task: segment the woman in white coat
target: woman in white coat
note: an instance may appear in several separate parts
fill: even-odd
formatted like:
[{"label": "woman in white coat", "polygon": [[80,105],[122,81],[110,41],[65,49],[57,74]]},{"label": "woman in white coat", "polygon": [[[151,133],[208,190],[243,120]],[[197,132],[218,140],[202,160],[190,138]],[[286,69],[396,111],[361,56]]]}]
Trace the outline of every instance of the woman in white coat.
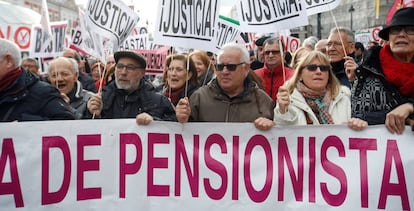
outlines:
[{"label": "woman in white coat", "polygon": [[282,87],[280,87],[277,96],[277,105],[274,112],[274,120],[277,125],[304,125],[311,124],[315,125],[324,124],[341,124],[346,123],[351,128],[355,130],[362,130],[368,126],[366,121],[356,118],[351,118],[350,90],[346,86],[341,86],[331,69],[329,61],[326,55],[317,51],[312,51],[305,55],[301,60],[297,66],[293,77]]}]

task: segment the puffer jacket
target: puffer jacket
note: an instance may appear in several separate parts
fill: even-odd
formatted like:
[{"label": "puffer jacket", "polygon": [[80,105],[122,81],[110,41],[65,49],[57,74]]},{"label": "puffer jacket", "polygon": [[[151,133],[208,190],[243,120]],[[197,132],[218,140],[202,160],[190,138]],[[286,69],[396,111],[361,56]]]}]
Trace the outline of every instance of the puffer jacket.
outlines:
[{"label": "puffer jacket", "polygon": [[218,84],[217,79],[213,79],[209,84],[200,88],[192,94],[190,99],[191,113],[190,121],[205,122],[252,122],[259,117],[264,117],[273,120],[273,110],[275,105],[271,98],[262,90],[248,76],[244,83],[244,91],[239,95],[231,98],[224,93]]},{"label": "puffer jacket", "polygon": [[21,74],[9,88],[0,94],[0,122],[19,121],[28,121],[51,120],[56,120],[75,119],[75,111],[65,102],[56,88],[45,82],[39,80],[39,78],[26,70],[22,70]]},{"label": "puffer jacket", "polygon": [[131,93],[128,93],[121,89],[117,89],[116,85],[114,81],[104,87],[102,94],[103,108],[101,114],[101,118],[135,118],[139,114],[145,112],[149,114],[156,120],[176,121],[175,113],[174,109],[169,101],[167,97],[155,92],[154,87],[142,79],[140,82],[140,87],[135,91]]},{"label": "puffer jacket", "polygon": [[[381,48],[380,46],[374,46],[368,50],[367,54],[364,58],[363,63],[359,66],[355,72],[356,76],[352,89],[351,101],[352,109],[352,117],[356,117],[367,121],[370,125],[379,124],[385,124],[386,114],[398,106],[408,102],[413,103],[414,99],[402,96],[397,87],[386,81],[380,62],[380,58],[379,56]],[[397,66],[395,70],[399,70]],[[411,75],[406,77],[412,77]]]},{"label": "puffer jacket", "polygon": [[[320,124],[318,119],[310,107],[306,102],[305,98],[295,89],[291,96],[291,103],[288,108],[288,112],[282,114],[279,110],[279,105],[277,105],[274,111],[275,115],[274,120],[277,125],[307,125],[306,113],[313,125],[318,125]],[[335,124],[340,124],[346,122],[351,118],[350,91],[346,86],[341,86],[341,89],[337,96],[331,102],[329,109],[329,113],[330,113]]]}]

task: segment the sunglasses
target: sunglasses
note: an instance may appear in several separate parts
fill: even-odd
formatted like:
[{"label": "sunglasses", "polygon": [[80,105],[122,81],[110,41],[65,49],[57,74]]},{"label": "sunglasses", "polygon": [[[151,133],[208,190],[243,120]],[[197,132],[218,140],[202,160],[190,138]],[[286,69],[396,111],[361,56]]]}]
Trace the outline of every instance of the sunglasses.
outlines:
[{"label": "sunglasses", "polygon": [[321,72],[326,72],[330,70],[331,69],[330,65],[320,65],[310,64],[305,66],[309,71],[313,72],[317,70],[319,68]]},{"label": "sunglasses", "polygon": [[396,26],[389,29],[389,34],[396,35],[397,35],[403,30],[404,30],[406,34],[410,35],[414,35],[414,26]]},{"label": "sunglasses", "polygon": [[218,64],[216,65],[216,69],[219,71],[223,71],[224,67],[226,67],[228,71],[234,71],[238,68],[236,67],[243,64],[245,64],[245,62],[242,62],[238,64]]},{"label": "sunglasses", "polygon": [[271,52],[273,55],[280,54],[280,51],[276,50],[267,50],[269,51],[264,51],[265,56],[266,55],[269,55]]}]

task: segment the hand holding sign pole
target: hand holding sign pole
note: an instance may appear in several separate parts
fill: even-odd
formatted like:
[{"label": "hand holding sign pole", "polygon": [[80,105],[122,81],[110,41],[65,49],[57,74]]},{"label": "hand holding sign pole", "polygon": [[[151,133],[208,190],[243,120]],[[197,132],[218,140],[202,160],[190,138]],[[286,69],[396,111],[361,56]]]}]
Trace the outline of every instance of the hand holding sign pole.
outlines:
[{"label": "hand holding sign pole", "polygon": [[282,42],[281,37],[280,31],[278,34],[279,40],[278,38],[278,43],[280,51],[281,56],[282,70],[283,79],[283,83],[284,85],[286,81],[285,66],[284,61],[285,63],[285,55]]}]

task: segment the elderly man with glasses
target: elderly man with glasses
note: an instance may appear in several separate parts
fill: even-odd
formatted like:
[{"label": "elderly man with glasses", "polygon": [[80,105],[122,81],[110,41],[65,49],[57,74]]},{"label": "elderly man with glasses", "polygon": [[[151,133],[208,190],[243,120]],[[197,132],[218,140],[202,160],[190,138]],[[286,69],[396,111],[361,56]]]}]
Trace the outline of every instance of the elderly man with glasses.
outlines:
[{"label": "elderly man with glasses", "polygon": [[183,123],[188,121],[205,122],[254,122],[257,129],[264,130],[268,130],[274,126],[273,120],[273,111],[275,104],[269,96],[262,90],[257,85],[252,79],[250,75],[250,63],[249,54],[246,48],[242,45],[234,43],[228,43],[222,47],[218,54],[216,68],[216,78],[210,83],[200,88],[191,95],[190,99],[184,98],[179,101],[176,108],[176,112],[177,120]]},{"label": "elderly man with glasses", "polygon": [[[279,87],[283,85],[285,82],[287,80],[293,75],[294,71],[286,66],[283,66],[284,54],[285,56],[283,42],[281,47],[279,44],[279,38],[269,38],[264,41],[263,45],[264,49],[264,67],[259,69],[255,70],[255,72],[263,81],[263,85],[264,89],[269,96],[276,102]],[[280,50],[283,49],[283,52]]]},{"label": "elderly man with glasses", "polygon": [[102,118],[137,118],[137,124],[148,124],[153,120],[163,120],[176,121],[174,109],[166,96],[157,94],[151,84],[144,79],[146,64],[146,60],[139,54],[132,51],[119,51],[114,54],[116,64],[115,67],[115,80],[108,84],[102,91],[91,98],[88,103],[88,109],[91,115]]},{"label": "elderly man with glasses", "polygon": [[355,37],[353,32],[349,29],[345,27],[340,27],[336,28],[332,28],[329,35],[327,45],[327,54],[333,71],[335,75],[342,85],[346,86],[351,89],[351,83],[348,75],[350,71],[356,69],[358,65],[353,59],[354,55],[355,47]]}]

